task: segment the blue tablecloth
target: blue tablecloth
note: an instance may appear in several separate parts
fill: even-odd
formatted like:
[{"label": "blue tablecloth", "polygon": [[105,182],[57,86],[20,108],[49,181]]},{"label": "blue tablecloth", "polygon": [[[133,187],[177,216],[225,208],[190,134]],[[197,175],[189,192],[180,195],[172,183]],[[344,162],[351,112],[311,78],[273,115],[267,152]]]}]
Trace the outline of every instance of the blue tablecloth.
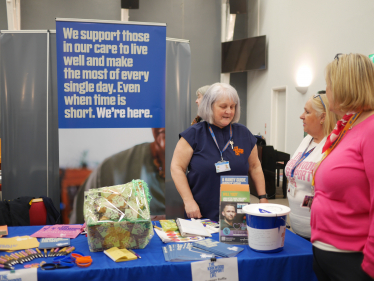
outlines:
[{"label": "blue tablecloth", "polygon": [[[134,251],[142,257],[136,260],[125,262],[115,263],[102,252],[90,253],[88,246],[87,239],[83,234],[71,240],[71,245],[75,246],[76,250],[86,255],[91,255],[93,260],[92,266],[86,268],[80,268],[76,266],[72,268],[46,271],[38,269],[38,280],[68,281],[79,280],[135,280],[139,281],[144,280],[161,281],[192,280],[190,262],[165,262],[161,247],[163,244],[156,233],[150,243],[145,249]],[[278,280],[302,280],[306,281],[311,280],[317,280],[312,269],[312,247],[311,243],[287,230],[285,240],[284,250],[278,253],[265,254],[256,252],[250,249],[248,245],[242,245],[246,249],[237,255],[238,260],[239,280],[269,280],[273,281]],[[31,235],[41,228],[41,226],[32,226],[28,227],[8,227],[9,237],[27,235]],[[44,261],[51,262],[53,258],[34,259],[34,263]],[[23,265],[16,264],[15,269],[22,269]],[[218,234],[214,234],[212,238],[218,240]]]}]

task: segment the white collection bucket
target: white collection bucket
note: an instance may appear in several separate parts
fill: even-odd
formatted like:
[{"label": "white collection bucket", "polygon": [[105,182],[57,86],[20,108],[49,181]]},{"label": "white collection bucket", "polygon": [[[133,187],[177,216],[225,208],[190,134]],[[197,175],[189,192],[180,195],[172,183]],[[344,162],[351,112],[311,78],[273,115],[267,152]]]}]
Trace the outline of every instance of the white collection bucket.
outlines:
[{"label": "white collection bucket", "polygon": [[282,251],[284,244],[286,228],[286,221],[287,215],[291,211],[289,207],[283,205],[267,203],[261,204],[251,204],[243,207],[243,211],[247,214],[246,218],[248,234],[248,243],[250,248],[255,251],[269,253]]}]

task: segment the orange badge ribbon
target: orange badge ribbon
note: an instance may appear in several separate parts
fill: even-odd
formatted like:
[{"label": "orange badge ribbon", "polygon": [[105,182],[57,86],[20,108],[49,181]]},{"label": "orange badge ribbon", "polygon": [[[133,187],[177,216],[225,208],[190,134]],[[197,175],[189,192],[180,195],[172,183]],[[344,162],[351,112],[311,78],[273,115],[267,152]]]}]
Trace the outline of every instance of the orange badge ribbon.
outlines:
[{"label": "orange badge ribbon", "polygon": [[239,156],[239,155],[244,153],[244,150],[239,148],[237,147],[239,146],[235,146],[233,150],[235,153],[235,155]]}]

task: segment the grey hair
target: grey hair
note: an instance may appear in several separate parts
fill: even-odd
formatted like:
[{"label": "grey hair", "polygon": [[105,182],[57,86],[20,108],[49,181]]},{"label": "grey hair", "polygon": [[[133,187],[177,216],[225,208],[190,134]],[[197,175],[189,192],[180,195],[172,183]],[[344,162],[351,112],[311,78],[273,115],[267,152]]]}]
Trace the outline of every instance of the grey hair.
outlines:
[{"label": "grey hair", "polygon": [[207,86],[200,87],[196,92],[196,94],[197,98],[199,93],[200,93],[202,97],[203,95],[204,97],[204,95],[210,86],[211,85],[205,85]]},{"label": "grey hair", "polygon": [[201,101],[200,105],[198,109],[198,115],[204,120],[211,124],[215,123],[214,122],[213,113],[212,107],[215,102],[222,97],[228,97],[236,104],[235,109],[235,114],[231,123],[237,123],[240,118],[240,100],[237,91],[231,85],[224,83],[215,83],[210,86],[203,97]]}]

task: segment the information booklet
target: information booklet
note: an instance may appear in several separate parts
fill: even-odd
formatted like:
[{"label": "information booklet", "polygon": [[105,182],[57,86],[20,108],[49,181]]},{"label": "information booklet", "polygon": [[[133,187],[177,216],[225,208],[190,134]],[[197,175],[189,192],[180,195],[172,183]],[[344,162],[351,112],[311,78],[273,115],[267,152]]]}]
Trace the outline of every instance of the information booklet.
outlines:
[{"label": "information booklet", "polygon": [[201,222],[195,220],[193,221],[178,218],[176,221],[180,232],[182,236],[198,236],[211,237],[211,235],[205,228]]},{"label": "information booklet", "polygon": [[172,244],[165,246],[162,247],[165,260],[165,261],[176,262],[191,261],[204,260],[209,259],[213,257],[213,253],[211,253],[201,249],[193,247],[192,243],[187,243],[183,244]]},{"label": "information booklet", "polygon": [[241,247],[238,247],[221,243],[212,239],[206,239],[201,241],[195,242],[192,243],[194,248],[195,247],[223,257],[233,257],[237,255],[239,253],[245,249]]},{"label": "information booklet", "polygon": [[220,201],[220,230],[219,232],[220,242],[236,244],[248,244],[248,238],[246,222],[246,215],[243,211],[243,207],[250,203],[250,197],[248,180],[248,176],[221,176],[221,183],[220,188],[221,192]]},{"label": "information booklet", "polygon": [[113,247],[107,250],[104,250],[104,254],[105,254],[114,261],[117,262],[121,262],[133,260],[137,259],[137,256],[133,254],[133,253],[126,249],[120,249],[116,247]]},{"label": "information booklet", "polygon": [[46,249],[59,248],[63,247],[70,246],[70,238],[42,238],[40,241],[39,248],[42,249]]},{"label": "information booklet", "polygon": [[32,233],[31,237],[44,238],[76,238],[83,230],[83,226],[81,225],[61,225],[58,224],[54,225],[49,225],[45,226],[33,234]]},{"label": "information booklet", "polygon": [[162,241],[164,243],[184,243],[193,242],[205,239],[205,237],[199,236],[182,236],[179,231],[171,231],[165,232],[156,228],[153,229]]},{"label": "information booklet", "polygon": [[197,219],[191,218],[191,220],[196,220],[202,223],[207,231],[211,234],[214,233],[218,233],[219,231],[219,223],[212,221],[209,219]]},{"label": "information booklet", "polygon": [[39,247],[39,243],[37,239],[33,237],[27,236],[15,236],[17,237],[7,238],[0,238],[0,250],[11,251],[22,250],[26,249],[37,248]]}]

